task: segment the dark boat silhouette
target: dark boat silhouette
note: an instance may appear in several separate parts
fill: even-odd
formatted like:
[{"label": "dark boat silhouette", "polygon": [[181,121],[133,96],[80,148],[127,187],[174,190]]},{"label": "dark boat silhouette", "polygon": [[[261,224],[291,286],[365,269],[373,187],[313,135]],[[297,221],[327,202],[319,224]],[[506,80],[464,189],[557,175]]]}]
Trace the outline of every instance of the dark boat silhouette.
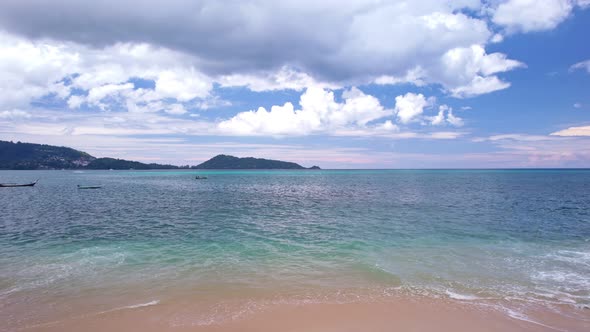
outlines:
[{"label": "dark boat silhouette", "polygon": [[0,183],[0,187],[32,187],[38,182],[38,178],[37,180],[31,183],[22,184],[8,183]]},{"label": "dark boat silhouette", "polygon": [[103,187],[100,185],[77,185],[77,188],[80,189],[99,189]]}]

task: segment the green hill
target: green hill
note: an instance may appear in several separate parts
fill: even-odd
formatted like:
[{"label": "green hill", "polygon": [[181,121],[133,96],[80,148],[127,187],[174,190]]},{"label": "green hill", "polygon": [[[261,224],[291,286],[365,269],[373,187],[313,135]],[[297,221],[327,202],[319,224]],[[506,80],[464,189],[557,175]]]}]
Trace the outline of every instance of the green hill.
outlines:
[{"label": "green hill", "polygon": [[[40,144],[0,141],[0,169],[9,170],[63,169],[93,169],[97,170],[108,169],[124,170],[129,169],[145,170],[156,169],[171,169],[188,168],[190,166],[177,167],[179,166],[152,163],[148,164],[135,161],[111,158],[97,158],[87,153],[70,148]],[[205,162],[189,168],[195,169],[308,169],[297,163],[249,157],[245,158],[240,158],[228,155],[218,155]],[[309,169],[320,169],[317,165]]]},{"label": "green hill", "polygon": [[112,169],[116,170],[133,169],[141,170],[156,169],[175,169],[179,167],[171,165],[154,164],[156,163],[147,164],[139,162],[112,158],[97,158],[88,164],[86,168],[91,169]]},{"label": "green hill", "polygon": [[87,153],[70,148],[40,144],[0,141],[0,169],[23,170],[50,169],[154,169],[173,169],[178,167],[173,165],[145,164],[140,162],[109,158],[96,158]]},{"label": "green hill", "polygon": [[0,141],[0,169],[19,169],[23,170],[32,169],[63,169],[82,168],[86,166],[96,158],[84,152],[70,148],[53,146],[41,144],[34,144],[28,143]]},{"label": "green hill", "polygon": [[[227,155],[217,155],[209,160],[193,167],[195,169],[306,169],[306,168],[296,163],[290,162],[249,157],[243,158]],[[318,169],[320,168],[314,165],[311,169]]]}]

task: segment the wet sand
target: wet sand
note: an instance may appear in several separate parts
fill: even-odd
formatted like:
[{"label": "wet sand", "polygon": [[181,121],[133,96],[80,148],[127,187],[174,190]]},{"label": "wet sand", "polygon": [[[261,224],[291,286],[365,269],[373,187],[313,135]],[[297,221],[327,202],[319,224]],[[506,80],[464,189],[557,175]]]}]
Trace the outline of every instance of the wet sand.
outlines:
[{"label": "wet sand", "polygon": [[384,301],[341,303],[310,303],[300,304],[282,303],[259,306],[252,303],[246,308],[237,306],[210,307],[183,302],[172,301],[104,312],[71,317],[50,323],[27,327],[21,331],[81,331],[88,332],[111,331],[138,331],[151,332],[174,331],[181,332],[196,331],[230,332],[237,331],[297,331],[320,332],[345,331],[521,331],[590,331],[590,310],[570,308],[576,319],[567,314],[557,314],[551,311],[545,311],[541,308],[532,312],[533,316],[515,318],[500,310],[492,309],[486,305],[475,305],[461,301],[442,299],[395,298]]}]

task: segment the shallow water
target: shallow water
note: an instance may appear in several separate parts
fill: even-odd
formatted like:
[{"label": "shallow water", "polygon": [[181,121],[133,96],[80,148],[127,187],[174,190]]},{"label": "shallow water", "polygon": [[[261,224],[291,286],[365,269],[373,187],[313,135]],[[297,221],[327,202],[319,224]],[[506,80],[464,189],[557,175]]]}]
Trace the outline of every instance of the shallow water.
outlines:
[{"label": "shallow water", "polygon": [[[24,182],[41,178],[34,188],[0,188],[0,311],[6,313],[9,327],[27,326],[78,312],[92,312],[182,297],[195,297],[212,300],[263,296],[295,298],[354,297],[397,292],[470,301],[500,301],[518,304],[519,310],[530,304],[559,308],[565,305],[575,308],[590,307],[590,170],[363,170],[343,171],[0,171],[0,182]],[[97,190],[77,190],[76,184],[104,186]],[[193,180],[196,174],[208,176],[208,180]]]}]

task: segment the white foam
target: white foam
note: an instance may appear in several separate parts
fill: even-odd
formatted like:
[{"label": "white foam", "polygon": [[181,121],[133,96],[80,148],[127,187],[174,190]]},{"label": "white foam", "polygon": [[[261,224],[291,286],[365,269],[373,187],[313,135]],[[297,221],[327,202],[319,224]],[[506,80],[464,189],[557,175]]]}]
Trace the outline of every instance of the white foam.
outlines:
[{"label": "white foam", "polygon": [[157,305],[161,302],[158,300],[154,300],[149,302],[136,304],[125,306],[115,308],[100,312],[92,314],[88,316],[100,315],[117,311],[146,307],[151,306]]},{"label": "white foam", "polygon": [[448,296],[452,298],[458,300],[460,300],[469,301],[482,299],[478,297],[473,295],[466,295],[453,292],[447,289],[445,292]]},{"label": "white foam", "polygon": [[572,265],[578,268],[586,268],[590,267],[590,251],[585,251],[563,250],[559,250],[549,254],[544,257],[547,258],[568,264],[572,267]]},{"label": "white foam", "polygon": [[536,273],[532,275],[532,278],[539,281],[552,282],[557,283],[560,288],[573,292],[578,291],[582,291],[590,289],[590,278],[586,275],[568,271],[553,270],[551,271],[541,271]]},{"label": "white foam", "polygon": [[515,311],[511,309],[505,307],[501,307],[502,311],[503,311],[511,317],[511,318],[537,325],[541,326],[557,331],[562,331],[566,332],[566,330],[547,325],[534,320],[523,313]]}]

